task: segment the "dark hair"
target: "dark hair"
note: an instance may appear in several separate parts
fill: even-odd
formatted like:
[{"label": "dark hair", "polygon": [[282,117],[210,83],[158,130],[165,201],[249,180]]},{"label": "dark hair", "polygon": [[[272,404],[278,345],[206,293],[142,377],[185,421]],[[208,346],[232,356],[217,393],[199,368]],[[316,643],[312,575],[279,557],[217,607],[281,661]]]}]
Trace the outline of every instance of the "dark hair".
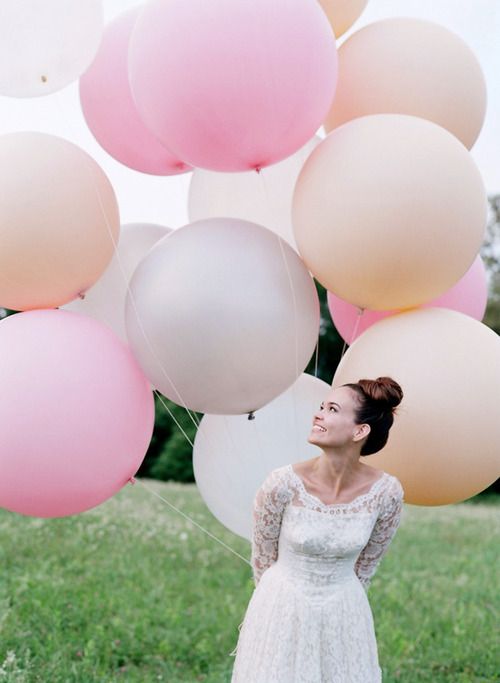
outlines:
[{"label": "dark hair", "polygon": [[383,448],[387,442],[390,429],[394,420],[394,410],[400,403],[403,397],[403,392],[401,387],[396,381],[389,377],[379,377],[375,380],[361,379],[356,383],[350,383],[342,385],[350,388],[355,391],[358,400],[355,412],[355,419],[358,424],[367,423],[371,429],[367,439],[361,448],[360,455],[369,455],[377,452]]}]

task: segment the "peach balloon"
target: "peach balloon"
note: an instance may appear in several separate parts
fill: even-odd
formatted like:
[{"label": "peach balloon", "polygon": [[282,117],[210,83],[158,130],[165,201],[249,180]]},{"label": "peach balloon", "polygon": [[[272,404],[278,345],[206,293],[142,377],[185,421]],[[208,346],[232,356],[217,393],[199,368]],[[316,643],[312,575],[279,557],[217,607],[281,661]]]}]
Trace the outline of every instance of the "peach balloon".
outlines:
[{"label": "peach balloon", "polygon": [[403,403],[398,407],[387,445],[377,453],[363,458],[363,462],[391,473],[399,478],[403,486],[407,503],[422,505],[443,505],[461,501],[476,495],[494,482],[500,474],[500,421],[498,417],[498,397],[500,393],[500,338],[490,328],[468,316],[445,308],[428,308],[401,313],[376,323],[354,342],[340,361],[332,383],[334,387],[366,377],[390,376],[401,384],[404,394]]},{"label": "peach balloon", "polygon": [[368,0],[319,0],[320,4],[325,12],[337,38],[347,31],[361,14],[368,3]]},{"label": "peach balloon", "polygon": [[306,161],[297,181],[293,199],[292,218],[295,238],[300,254],[311,272],[326,289],[356,306],[376,310],[414,307],[443,293],[457,282],[473,263],[484,237],[487,213],[487,200],[481,176],[469,152],[453,135],[438,125],[417,117],[393,114],[382,114],[357,118],[332,131],[315,149]]},{"label": "peach balloon", "polygon": [[[422,308],[427,307],[445,307],[464,313],[480,321],[482,320],[486,309],[488,295],[487,278],[485,267],[479,254],[470,269],[453,287],[442,295],[427,303],[422,304]],[[344,301],[332,293],[327,291],[327,301],[332,320],[339,333],[346,342],[350,344],[368,328],[380,320],[389,316],[397,314],[401,310],[383,311],[373,311],[360,309]]]},{"label": "peach balloon", "polygon": [[448,129],[470,149],[479,135],[486,112],[486,82],[479,63],[473,52],[461,38],[443,26],[419,19],[398,17],[376,22],[365,27],[350,36],[339,49],[339,78],[336,96],[324,125],[328,132],[345,122],[364,115],[383,113],[395,113],[413,115],[428,119]]},{"label": "peach balloon", "polygon": [[120,227],[118,207],[114,191],[107,177],[95,161],[84,150],[61,138],[37,132],[19,132],[0,136],[0,306],[16,310],[53,308],[73,300],[96,282],[112,258]]}]

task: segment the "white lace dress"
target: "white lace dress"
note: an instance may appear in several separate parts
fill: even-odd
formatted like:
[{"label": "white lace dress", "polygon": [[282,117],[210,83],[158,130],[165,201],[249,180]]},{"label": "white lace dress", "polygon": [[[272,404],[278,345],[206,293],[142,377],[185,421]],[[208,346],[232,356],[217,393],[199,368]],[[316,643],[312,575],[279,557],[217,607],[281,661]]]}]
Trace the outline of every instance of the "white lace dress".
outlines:
[{"label": "white lace dress", "polygon": [[381,677],[372,611],[366,594],[371,580],[396,531],[400,521],[404,492],[399,479],[385,472],[374,483],[369,491],[350,502],[327,505],[307,491],[301,478],[290,464],[273,470],[255,495],[253,517],[252,564],[255,588],[248,605],[237,643],[231,683],[380,683]]}]

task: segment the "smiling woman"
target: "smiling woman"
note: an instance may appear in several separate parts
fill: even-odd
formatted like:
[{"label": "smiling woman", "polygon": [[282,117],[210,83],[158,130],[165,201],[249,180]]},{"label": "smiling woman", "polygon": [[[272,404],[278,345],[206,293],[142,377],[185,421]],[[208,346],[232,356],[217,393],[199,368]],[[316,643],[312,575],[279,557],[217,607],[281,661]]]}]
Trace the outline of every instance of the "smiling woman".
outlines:
[{"label": "smiling woman", "polygon": [[390,378],[381,377],[375,380],[366,379],[331,390],[314,416],[309,441],[323,449],[318,458],[274,469],[262,484],[254,499],[252,551],[252,566],[256,586],[240,628],[232,683],[313,683],[338,680],[354,683],[380,683],[381,677],[372,611],[366,595],[371,580],[399,525],[404,493],[399,479],[386,472],[380,473],[359,462],[360,455],[377,452],[387,440],[395,407],[400,403],[403,393],[399,384]]}]

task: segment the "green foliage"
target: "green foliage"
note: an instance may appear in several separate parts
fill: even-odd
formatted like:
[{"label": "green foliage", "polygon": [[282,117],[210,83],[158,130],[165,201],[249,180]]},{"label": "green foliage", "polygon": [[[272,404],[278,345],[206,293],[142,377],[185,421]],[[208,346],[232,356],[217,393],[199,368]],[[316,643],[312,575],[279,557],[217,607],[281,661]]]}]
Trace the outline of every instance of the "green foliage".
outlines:
[{"label": "green foliage", "polygon": [[189,440],[193,444],[196,431],[196,424],[201,420],[201,415],[187,410],[155,392],[155,425],[152,439],[144,460],[138,472],[138,476],[146,476],[166,481],[173,480],[183,482],[194,482],[194,477],[192,463],[192,449]]},{"label": "green foliage", "polygon": [[496,195],[489,198],[489,215],[485,239],[481,248],[481,256],[485,264],[487,270],[489,281],[488,303],[483,321],[488,326],[500,335],[500,195]]},{"label": "green foliage", "polygon": [[317,352],[312,357],[305,371],[309,374],[315,375],[329,384],[331,384],[336,368],[341,359],[344,343],[332,322],[327,303],[327,294],[326,290],[319,282],[315,281],[317,291],[320,303],[320,328]]},{"label": "green foliage", "polygon": [[[162,450],[151,466],[150,472],[153,478],[166,481],[171,480],[182,482],[194,482],[194,475],[192,461],[192,448],[185,435],[178,428],[165,443]],[[195,432],[195,428],[193,424],[186,431],[187,435],[193,443]]]}]

